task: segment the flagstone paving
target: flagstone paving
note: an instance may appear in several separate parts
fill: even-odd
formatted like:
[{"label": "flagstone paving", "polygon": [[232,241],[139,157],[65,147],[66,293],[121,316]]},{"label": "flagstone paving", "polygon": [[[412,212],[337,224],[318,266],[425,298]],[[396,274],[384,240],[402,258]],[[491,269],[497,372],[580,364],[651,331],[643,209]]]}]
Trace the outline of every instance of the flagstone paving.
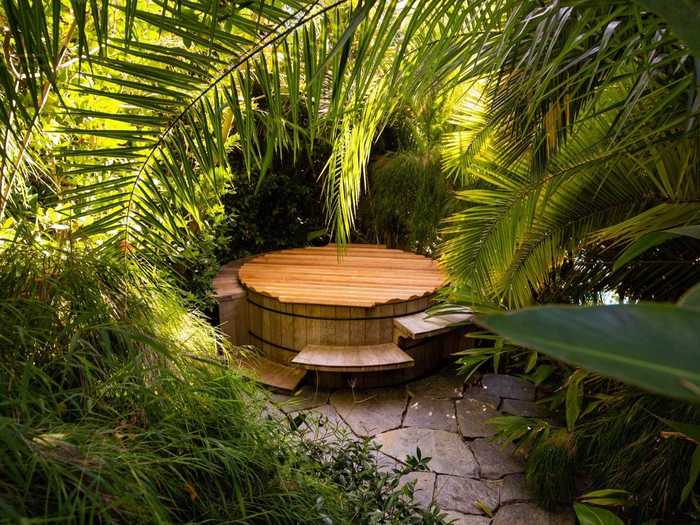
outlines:
[{"label": "flagstone paving", "polygon": [[476,399],[464,398],[455,401],[456,413],[460,434],[466,438],[477,438],[490,437],[495,434],[495,428],[486,422],[491,418],[498,416],[497,405]]},{"label": "flagstone paving", "polygon": [[437,473],[468,477],[478,477],[479,467],[471,450],[458,434],[440,430],[416,428],[402,428],[374,436],[374,440],[382,446],[381,450],[387,455],[399,461],[410,455],[415,455],[419,448],[423,457],[431,457],[430,469]]},{"label": "flagstone paving", "polygon": [[455,413],[455,404],[453,400],[445,399],[413,398],[408,404],[403,421],[403,426],[439,430],[457,433],[457,419]]},{"label": "flagstone paving", "polygon": [[423,457],[430,457],[429,472],[415,472],[401,478],[404,483],[415,483],[414,496],[417,502],[426,507],[434,501],[455,525],[574,525],[575,521],[570,513],[553,513],[542,510],[533,503],[525,485],[522,459],[515,454],[512,446],[502,446],[492,441],[494,430],[486,421],[503,413],[541,416],[546,413],[541,406],[535,403],[536,393],[534,386],[527,382],[507,375],[485,374],[481,379],[481,385],[464,386],[461,378],[449,368],[404,386],[367,390],[345,389],[332,392],[316,391],[307,385],[294,396],[273,395],[270,413],[282,412],[293,415],[305,413],[322,428],[307,433],[307,439],[326,435],[322,425],[339,426],[358,438],[371,438],[382,447],[376,459],[381,470],[392,470],[419,448]]},{"label": "flagstone paving", "polygon": [[335,392],[331,395],[331,404],[356,435],[362,437],[372,437],[401,426],[402,421],[408,398],[405,389],[388,388],[359,391],[343,390]]}]

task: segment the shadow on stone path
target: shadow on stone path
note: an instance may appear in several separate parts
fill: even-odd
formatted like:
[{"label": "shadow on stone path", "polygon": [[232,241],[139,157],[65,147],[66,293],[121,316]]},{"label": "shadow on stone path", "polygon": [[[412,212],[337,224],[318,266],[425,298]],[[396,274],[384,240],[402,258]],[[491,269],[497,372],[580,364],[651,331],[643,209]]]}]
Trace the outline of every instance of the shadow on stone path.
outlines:
[{"label": "shadow on stone path", "polygon": [[415,455],[416,447],[420,448],[423,456],[430,456],[429,472],[417,472],[405,476],[406,482],[415,481],[415,499],[426,507],[434,500],[456,525],[574,525],[575,521],[570,513],[557,514],[546,512],[535,505],[525,487],[522,459],[514,455],[512,448],[499,446],[491,441],[494,431],[485,421],[502,413],[527,416],[543,414],[541,407],[535,403],[535,390],[531,384],[510,376],[487,374],[482,377],[482,386],[463,387],[462,379],[449,368],[403,386],[364,390],[343,389],[332,392],[317,391],[307,385],[293,397],[273,393],[271,411],[280,410],[289,413],[304,411],[320,414],[359,437],[369,437],[381,445],[382,456],[377,458],[382,468],[391,468],[408,455]]}]

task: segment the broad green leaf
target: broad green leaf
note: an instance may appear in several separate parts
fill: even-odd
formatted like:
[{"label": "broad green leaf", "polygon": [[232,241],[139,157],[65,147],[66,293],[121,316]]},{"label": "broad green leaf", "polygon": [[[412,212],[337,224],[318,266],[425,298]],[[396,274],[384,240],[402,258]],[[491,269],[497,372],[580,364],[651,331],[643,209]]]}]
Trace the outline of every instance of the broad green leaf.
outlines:
[{"label": "broad green leaf", "polygon": [[700,1],[696,0],[636,0],[639,5],[653,12],[668,22],[673,32],[687,43],[697,58],[700,57],[700,32],[697,31],[700,26]]},{"label": "broad green leaf", "polygon": [[579,503],[574,503],[574,509],[580,525],[625,525],[622,520],[609,510]]},{"label": "broad green leaf", "polygon": [[500,315],[490,315],[479,319],[480,323],[516,343],[562,360],[659,394],[700,402],[700,360],[697,355],[700,338],[700,317],[696,311],[667,304],[637,304],[587,307],[555,306],[537,307]]}]

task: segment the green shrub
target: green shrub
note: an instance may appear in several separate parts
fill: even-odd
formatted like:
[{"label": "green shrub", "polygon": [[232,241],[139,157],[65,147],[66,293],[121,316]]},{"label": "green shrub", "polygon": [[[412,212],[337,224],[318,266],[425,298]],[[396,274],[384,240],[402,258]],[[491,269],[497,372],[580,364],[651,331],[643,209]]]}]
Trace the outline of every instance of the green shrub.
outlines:
[{"label": "green shrub", "polygon": [[566,390],[558,386],[570,382],[563,366],[549,376],[541,391],[551,390],[553,394],[542,402],[548,402],[553,412],[548,420],[515,416],[502,416],[493,419],[501,439],[514,442],[526,452],[526,481],[542,506],[550,508],[573,502],[577,493],[576,480],[586,480],[586,490],[612,489],[626,491],[632,495],[623,510],[632,523],[641,523],[651,519],[661,519],[684,523],[696,512],[692,497],[681,503],[681,495],[689,477],[695,444],[673,432],[661,418],[693,425],[700,425],[700,412],[695,405],[645,393],[612,380],[588,373],[580,403],[580,413],[570,432],[566,429]]},{"label": "green shrub", "polygon": [[19,419],[3,417],[0,432],[3,449],[9,452],[3,461],[2,490],[3,494],[2,513],[8,519],[27,517],[74,523],[111,522],[128,523],[230,521],[253,523],[321,523],[328,514],[339,520],[342,510],[335,487],[325,486],[310,475],[312,465],[307,462],[305,470],[290,470],[285,465],[285,456],[295,452],[280,445],[275,428],[255,420],[254,409],[261,406],[249,397],[239,378],[230,373],[208,367],[189,367],[185,377],[162,371],[146,385],[137,384],[133,369],[142,367],[129,362],[124,377],[107,381],[99,393],[84,400],[94,408],[71,418],[61,418],[58,406],[45,415]]},{"label": "green shrub", "polygon": [[680,504],[681,492],[688,480],[694,444],[685,439],[664,436],[664,432],[671,430],[660,418],[700,425],[700,411],[697,406],[675,400],[647,394],[618,384],[616,388],[609,388],[603,405],[590,416],[582,420],[575,429],[578,461],[585,466],[596,488],[609,487],[624,489],[635,495],[636,505],[630,512],[636,520],[642,521],[652,518],[678,519],[693,508],[691,503]]},{"label": "green shrub", "polygon": [[441,168],[440,155],[435,151],[401,151],[384,155],[376,159],[370,167],[370,183],[366,198],[361,204],[360,226],[373,241],[383,243],[389,246],[409,249],[422,253],[434,253],[438,242],[438,227],[448,211],[451,189]]},{"label": "green shrub", "polygon": [[345,504],[352,523],[391,525],[417,524],[432,525],[441,525],[445,523],[445,516],[434,503],[425,508],[414,501],[415,482],[407,483],[404,477],[408,473],[427,470],[431,458],[422,456],[420,449],[416,449],[416,454],[405,458],[403,464],[398,463],[392,468],[379,466],[378,462],[380,447],[369,438],[359,439],[351,435],[347,430],[324,416],[301,414],[290,419],[290,425],[294,428],[303,457],[310,458],[319,466],[320,474],[342,488]]},{"label": "green shrub", "polygon": [[263,252],[305,245],[314,232],[324,230],[326,220],[322,204],[321,191],[316,179],[321,166],[314,166],[317,159],[309,160],[305,156],[295,164],[281,162],[274,165],[272,171],[260,180],[258,176],[247,178],[243,175],[237,176],[234,185],[234,191],[224,197],[226,222],[225,231],[229,241],[225,249],[221,251],[220,258],[225,261]]},{"label": "green shrub", "polygon": [[528,487],[532,492],[539,504],[548,509],[552,509],[565,505],[571,505],[576,495],[576,454],[573,436],[563,429],[553,432],[544,439],[538,441],[537,445],[531,449],[527,457],[525,474]]}]

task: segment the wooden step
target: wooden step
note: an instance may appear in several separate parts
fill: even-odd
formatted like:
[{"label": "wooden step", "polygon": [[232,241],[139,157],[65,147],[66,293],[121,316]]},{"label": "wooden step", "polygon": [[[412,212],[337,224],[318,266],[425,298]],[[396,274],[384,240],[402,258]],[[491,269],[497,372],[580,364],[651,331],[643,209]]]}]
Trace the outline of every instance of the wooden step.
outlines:
[{"label": "wooden step", "polygon": [[290,362],[305,369],[329,372],[372,372],[414,367],[414,360],[394,343],[354,346],[316,345],[308,345]]},{"label": "wooden step", "polygon": [[429,317],[426,312],[420,312],[416,314],[395,318],[393,322],[394,326],[394,342],[400,337],[417,340],[442,334],[450,331],[454,329],[459,325],[471,322],[474,316],[471,314],[449,314]]},{"label": "wooden step", "polygon": [[249,356],[239,361],[239,366],[252,374],[258,382],[270,387],[287,392],[291,392],[296,391],[298,386],[305,376],[307,372],[303,369],[274,362],[261,356]]}]

